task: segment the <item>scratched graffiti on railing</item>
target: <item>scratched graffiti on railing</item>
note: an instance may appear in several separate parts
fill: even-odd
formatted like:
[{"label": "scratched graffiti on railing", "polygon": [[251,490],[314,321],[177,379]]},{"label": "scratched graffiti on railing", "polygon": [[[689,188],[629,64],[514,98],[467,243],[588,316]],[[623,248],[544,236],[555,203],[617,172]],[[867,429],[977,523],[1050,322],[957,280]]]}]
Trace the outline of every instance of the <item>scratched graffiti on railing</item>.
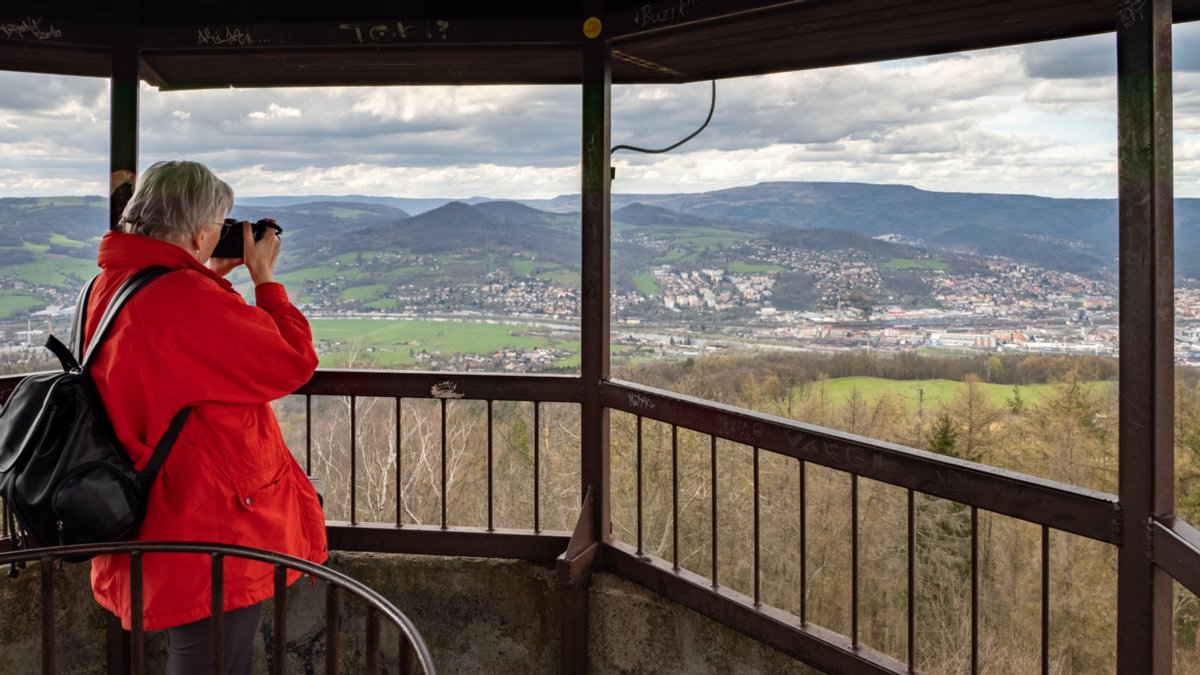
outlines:
[{"label": "scratched graffiti on railing", "polygon": [[338,24],[341,30],[352,31],[357,43],[382,43],[413,40],[447,40],[451,22],[440,20],[435,21],[416,21],[408,22],[400,21],[372,24]]},{"label": "scratched graffiti on railing", "polygon": [[1129,28],[1144,20],[1144,14],[1145,0],[1121,0],[1118,4],[1117,15],[1118,19],[1125,28]]},{"label": "scratched graffiti on railing", "polygon": [[644,5],[637,9],[634,16],[634,23],[643,29],[670,23],[690,17],[700,6],[700,0],[673,0],[669,2]]},{"label": "scratched graffiti on railing", "polygon": [[253,44],[253,39],[248,28],[225,26],[217,28],[204,27],[197,30],[197,45],[226,46],[240,46]]},{"label": "scratched graffiti on railing", "polygon": [[655,406],[655,402],[646,395],[630,392],[628,396],[629,407],[636,409],[653,409]]},{"label": "scratched graffiti on railing", "polygon": [[435,398],[450,399],[461,399],[465,395],[457,390],[457,383],[450,380],[446,380],[431,387],[430,395]]},{"label": "scratched graffiti on railing", "polygon": [[0,32],[4,37],[29,38],[41,41],[61,38],[63,32],[50,23],[45,27],[41,26],[42,18],[27,17],[20,21],[0,24]]},{"label": "scratched graffiti on railing", "polygon": [[722,415],[718,420],[718,436],[739,442],[748,443],[763,436],[764,430],[762,423],[756,422],[752,423],[742,418],[726,415]]}]

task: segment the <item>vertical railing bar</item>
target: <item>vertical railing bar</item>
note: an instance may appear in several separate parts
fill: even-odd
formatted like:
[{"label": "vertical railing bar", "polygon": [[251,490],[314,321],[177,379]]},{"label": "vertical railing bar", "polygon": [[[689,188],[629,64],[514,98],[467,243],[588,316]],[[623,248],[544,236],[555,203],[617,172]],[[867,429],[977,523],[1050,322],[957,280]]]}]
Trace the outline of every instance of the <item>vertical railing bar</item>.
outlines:
[{"label": "vertical railing bar", "polygon": [[274,616],[272,672],[276,675],[282,675],[286,672],[287,620],[287,574],[288,570],[284,565],[276,563],[274,567]]},{"label": "vertical railing bar", "polygon": [[1050,543],[1049,528],[1043,524],[1041,531],[1041,649],[1041,670],[1044,675],[1048,675],[1050,668],[1049,658],[1050,642]]},{"label": "vertical railing bar", "polygon": [[493,400],[488,398],[487,403],[487,531],[490,532],[494,531],[494,478],[493,455],[494,448],[493,433]]},{"label": "vertical railing bar", "polygon": [[357,504],[356,500],[357,482],[357,397],[353,395],[349,396],[350,410],[350,448],[351,470],[350,501],[350,521],[352,525],[357,524]]},{"label": "vertical railing bar", "polygon": [[368,675],[377,675],[381,672],[380,643],[380,613],[373,605],[368,607],[366,622],[366,666],[365,670]]},{"label": "vertical railing bar", "polygon": [[639,415],[636,419],[636,546],[636,552],[638,556],[644,556],[643,541],[643,425],[643,418]]},{"label": "vertical railing bar", "polygon": [[211,582],[210,586],[211,604],[211,663],[213,675],[224,675],[225,669],[224,626],[225,622],[224,601],[224,554],[214,551],[210,556]]},{"label": "vertical railing bar", "polygon": [[413,657],[413,646],[404,633],[400,630],[399,638],[400,642],[399,647],[399,671],[400,675],[410,675],[413,671],[412,665]]},{"label": "vertical railing bar", "polygon": [[55,654],[56,629],[55,614],[55,570],[56,558],[48,556],[41,560],[41,603],[42,633],[41,645],[42,649],[42,672],[48,674],[56,673]]},{"label": "vertical railing bar", "polygon": [[718,508],[717,486],[718,482],[717,463],[717,436],[710,436],[711,496],[711,530],[712,552],[712,586],[715,588],[719,586],[718,569]]},{"label": "vertical railing bar", "polygon": [[306,473],[311,476],[312,472],[312,410],[311,402],[312,396],[309,394],[305,394],[305,418],[306,422],[305,433],[305,439]]},{"label": "vertical railing bar", "polygon": [[447,530],[447,506],[448,502],[447,487],[447,398],[440,398],[440,407],[441,426],[440,435],[440,505],[441,509],[440,520],[442,530]]},{"label": "vertical railing bar", "polygon": [[915,535],[915,492],[911,489],[907,489],[907,528],[908,532],[907,561],[908,592],[907,605],[907,663],[909,672],[914,672],[915,666],[915,656],[914,652],[915,642]]},{"label": "vertical railing bar", "polygon": [[801,625],[805,625],[807,621],[807,604],[806,600],[807,590],[807,550],[806,483],[806,464],[805,460],[799,460],[799,509],[800,513],[799,534],[800,576],[800,604],[799,615]]},{"label": "vertical railing bar", "polygon": [[677,425],[672,425],[672,545],[672,556],[673,570],[677,572],[680,570],[679,557],[679,469],[678,446],[678,429]]},{"label": "vertical railing bar", "polygon": [[130,670],[132,675],[143,675],[145,662],[144,647],[143,616],[143,555],[141,551],[131,551],[130,556],[130,573],[131,577],[130,594],[131,623],[130,646]]},{"label": "vertical railing bar", "polygon": [[754,494],[753,509],[753,529],[754,549],[753,553],[754,603],[756,607],[761,605],[761,578],[760,557],[761,553],[760,538],[760,453],[759,447],[753,447],[753,490]]},{"label": "vertical railing bar", "polygon": [[851,518],[852,522],[851,533],[851,617],[852,647],[857,650],[859,646],[859,499],[858,495],[859,489],[859,476],[851,473]]},{"label": "vertical railing bar", "polygon": [[534,491],[533,495],[534,517],[534,529],[535,533],[540,532],[540,440],[541,433],[540,424],[540,401],[533,401],[533,423],[534,477]]},{"label": "vertical railing bar", "polygon": [[396,428],[395,453],[396,481],[395,485],[396,501],[396,527],[403,527],[403,497],[402,450],[403,430],[402,425],[403,397],[395,397],[395,420]]},{"label": "vertical railing bar", "polygon": [[340,669],[340,615],[339,590],[337,586],[332,583],[327,583],[326,590],[325,624],[326,628],[325,671],[326,675],[339,675]]},{"label": "vertical railing bar", "polygon": [[979,597],[978,576],[978,507],[972,506],[970,511],[971,525],[971,671],[972,675],[978,674],[978,621],[979,617],[978,606]]}]

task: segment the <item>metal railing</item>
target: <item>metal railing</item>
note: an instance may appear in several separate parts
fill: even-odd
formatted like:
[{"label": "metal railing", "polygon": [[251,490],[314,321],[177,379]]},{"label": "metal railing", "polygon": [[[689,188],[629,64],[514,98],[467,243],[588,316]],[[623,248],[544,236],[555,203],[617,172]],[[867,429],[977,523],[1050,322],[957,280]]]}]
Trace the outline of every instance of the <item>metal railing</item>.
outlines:
[{"label": "metal railing", "polygon": [[[328,522],[330,549],[558,561],[563,585],[574,584],[593,568],[614,572],[785,653],[830,672],[911,673],[919,664],[915,635],[921,620],[915,604],[918,503],[927,496],[958,504],[969,523],[969,669],[980,669],[980,520],[982,514],[996,514],[1036,526],[1040,569],[1038,647],[1041,672],[1051,672],[1051,536],[1059,531],[1114,547],[1142,543],[1142,533],[1122,532],[1121,509],[1116,496],[635,384],[610,380],[600,386],[604,409],[633,417],[636,438],[633,542],[622,541],[591,530],[592,496],[587,499],[574,534],[544,530],[538,506],[545,478],[537,432],[533,436],[533,516],[526,528],[497,529],[493,516],[493,403],[500,401],[531,402],[536,427],[541,404],[581,402],[581,379],[567,376],[522,376],[366,371],[321,371],[296,394],[305,397],[305,460],[312,468],[312,400],[322,395],[350,398],[350,493],[358,482],[356,412],[360,397],[393,399],[398,426],[407,399],[439,400],[440,430],[439,512],[436,524],[416,524],[403,519],[403,490],[396,489],[396,518],[391,522],[361,522],[352,505],[349,520]],[[861,571],[860,544],[864,522],[860,509],[860,481],[875,481],[903,490],[905,578],[894,580],[906,587],[904,654],[889,654],[867,645],[860,634]],[[805,603],[809,575],[806,491],[813,466],[843,472],[850,476],[850,526],[849,627],[843,633],[817,624]],[[767,457],[793,463],[799,487],[799,607],[795,614],[769,605],[762,596],[763,567],[774,561],[763,559],[760,464]],[[487,442],[477,450],[487,458],[486,521],[472,526],[454,526],[447,520],[446,443],[446,405],[460,399],[486,402]],[[721,516],[716,466],[722,459],[721,442],[751,448],[753,566],[749,591],[743,594],[724,582],[717,554]],[[713,558],[702,574],[680,564],[680,431],[708,436],[710,544]],[[671,482],[669,557],[653,555],[644,542],[643,427],[645,420],[670,426]],[[1174,519],[1151,522],[1146,533],[1154,561],[1193,593],[1200,593],[1200,532]],[[397,489],[403,456],[396,441]]]},{"label": "metal railing", "polygon": [[[304,398],[305,416],[303,465],[310,474],[314,473],[313,397],[346,397],[348,406],[348,427],[344,438],[349,451],[348,472],[349,511],[347,520],[328,521],[330,549],[343,550],[553,560],[566,548],[570,532],[544,528],[543,497],[544,488],[542,435],[538,433],[544,404],[580,403],[580,379],[572,376],[542,376],[328,370],[321,370],[295,394]],[[525,527],[507,528],[496,527],[494,508],[496,497],[494,466],[494,411],[498,402],[520,402],[532,405],[532,481],[528,488],[532,515]],[[479,451],[486,466],[486,520],[470,525],[452,525],[448,518],[449,487],[447,473],[447,408],[451,403],[476,401],[486,405],[485,439]],[[390,522],[364,521],[359,517],[358,488],[360,483],[359,400],[367,398],[391,400],[394,410],[394,519]],[[404,467],[402,418],[406,403],[421,400],[438,402],[438,464],[435,475],[438,504],[436,523],[415,523],[404,519],[406,495],[400,485]]]},{"label": "metal railing", "polygon": [[[1121,543],[1119,511],[1115,496],[813,426],[630,383],[610,382],[604,386],[603,399],[607,408],[635,416],[636,545],[614,541],[608,560],[615,570],[703,614],[716,617],[782,651],[832,672],[906,673],[916,670],[915,635],[918,618],[915,609],[916,498],[922,494],[945,499],[969,508],[970,574],[970,672],[979,672],[979,510],[984,509],[1040,526],[1041,672],[1050,672],[1050,532],[1057,529],[1110,544]],[[860,580],[860,478],[904,488],[906,508],[906,650],[903,659],[872,649],[862,642],[859,628]],[[838,470],[850,475],[850,631],[845,636],[813,623],[806,607],[808,572],[806,476],[810,464]],[[762,600],[760,459],[764,453],[795,460],[799,487],[799,612],[794,614],[768,606]],[[751,591],[747,596],[721,584],[718,550],[718,439],[752,448],[752,526],[753,560]],[[681,568],[679,554],[679,432],[683,428],[710,438],[709,492],[711,564],[706,576]],[[648,554],[643,541],[643,422],[646,418],[671,425],[671,560]]]},{"label": "metal railing", "polygon": [[131,584],[130,589],[131,625],[128,670],[133,675],[141,675],[145,670],[143,615],[143,561],[146,554],[181,553],[209,556],[211,560],[212,618],[212,661],[214,673],[224,673],[224,564],[229,556],[273,565],[274,594],[273,637],[270,665],[273,675],[285,673],[287,634],[287,572],[293,570],[326,582],[326,673],[338,673],[341,654],[337,628],[340,623],[340,594],[344,591],[366,603],[366,649],[362,672],[377,674],[381,672],[381,622],[386,621],[399,629],[398,662],[401,673],[421,672],[425,675],[435,675],[436,671],[427,646],[411,620],[379,593],[358,581],[332,569],[287,555],[245,547],[207,543],[173,542],[128,542],[113,544],[95,544],[0,552],[0,566],[40,560],[41,601],[42,673],[56,673],[55,572],[58,562],[106,554],[126,554],[130,556]]}]

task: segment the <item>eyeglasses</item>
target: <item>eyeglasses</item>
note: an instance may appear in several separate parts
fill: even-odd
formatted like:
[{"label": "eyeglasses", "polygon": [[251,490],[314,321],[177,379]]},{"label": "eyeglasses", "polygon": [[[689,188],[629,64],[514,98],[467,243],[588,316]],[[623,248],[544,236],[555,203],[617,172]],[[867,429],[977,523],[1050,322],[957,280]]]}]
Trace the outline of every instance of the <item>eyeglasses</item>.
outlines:
[{"label": "eyeglasses", "polygon": [[218,223],[221,225],[220,239],[224,239],[230,232],[233,228],[241,224],[238,220],[226,218],[222,223]]}]

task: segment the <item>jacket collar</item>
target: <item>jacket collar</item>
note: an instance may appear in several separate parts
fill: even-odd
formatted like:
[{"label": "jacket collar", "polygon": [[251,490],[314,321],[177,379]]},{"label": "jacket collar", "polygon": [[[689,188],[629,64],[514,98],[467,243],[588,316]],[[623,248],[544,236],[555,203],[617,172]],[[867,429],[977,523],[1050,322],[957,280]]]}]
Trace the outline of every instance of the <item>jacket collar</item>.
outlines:
[{"label": "jacket collar", "polygon": [[174,270],[189,269],[199,272],[216,281],[222,288],[234,292],[232,284],[200,263],[182,248],[173,244],[144,236],[113,231],[109,231],[103,237],[100,244],[97,263],[103,270],[112,271],[128,268],[140,269],[151,266],[164,266]]}]

